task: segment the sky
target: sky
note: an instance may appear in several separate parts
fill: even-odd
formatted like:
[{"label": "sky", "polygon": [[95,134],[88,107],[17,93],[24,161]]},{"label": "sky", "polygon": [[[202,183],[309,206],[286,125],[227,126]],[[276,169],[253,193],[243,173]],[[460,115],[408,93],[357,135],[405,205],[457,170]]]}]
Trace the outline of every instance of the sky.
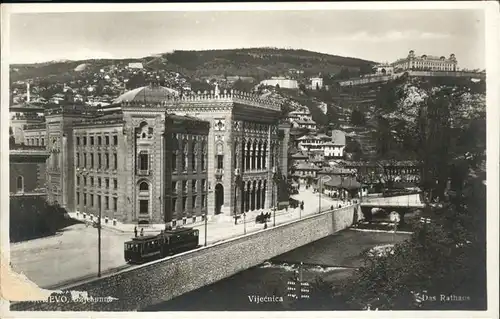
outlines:
[{"label": "sky", "polygon": [[360,58],[380,62],[392,62],[407,55],[409,50],[415,50],[416,54],[447,56],[455,52],[460,68],[485,68],[485,43],[484,12],[479,10],[385,10],[371,11],[349,10],[316,10],[280,11],[139,12],[15,13],[10,16],[10,63],[29,63],[68,59],[73,60],[93,58],[135,58],[177,50],[225,49],[269,46],[283,48],[303,49],[336,55]]}]

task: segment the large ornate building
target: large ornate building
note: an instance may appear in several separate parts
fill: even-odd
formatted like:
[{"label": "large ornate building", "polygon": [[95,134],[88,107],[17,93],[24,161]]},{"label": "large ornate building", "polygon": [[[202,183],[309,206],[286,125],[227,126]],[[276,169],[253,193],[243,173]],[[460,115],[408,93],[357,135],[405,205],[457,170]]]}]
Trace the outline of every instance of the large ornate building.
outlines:
[{"label": "large ornate building", "polygon": [[239,92],[213,92],[181,97],[175,91],[157,86],[148,86],[128,92],[116,99],[111,112],[103,116],[74,105],[61,105],[45,112],[45,122],[24,126],[22,134],[25,144],[38,143],[45,145],[50,155],[47,161],[47,189],[49,202],[57,201],[69,211],[97,213],[100,208],[102,215],[128,223],[142,222],[161,223],[186,217],[208,214],[238,215],[246,211],[271,207],[278,195],[274,184],[276,175],[287,170],[286,164],[288,126],[279,125],[280,103]]},{"label": "large ornate building", "polygon": [[414,70],[437,71],[457,71],[457,60],[454,54],[450,54],[449,59],[444,56],[436,56],[426,55],[416,56],[414,51],[412,49],[406,57],[398,60],[391,64],[395,71]]}]

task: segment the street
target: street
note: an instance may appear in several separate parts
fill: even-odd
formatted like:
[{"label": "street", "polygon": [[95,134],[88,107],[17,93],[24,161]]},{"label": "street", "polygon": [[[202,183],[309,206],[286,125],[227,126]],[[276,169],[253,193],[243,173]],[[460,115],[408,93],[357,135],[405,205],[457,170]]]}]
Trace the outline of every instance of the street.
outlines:
[{"label": "street", "polygon": [[[46,288],[59,285],[74,280],[97,275],[98,267],[98,243],[97,229],[93,227],[87,227],[83,224],[77,224],[63,229],[58,235],[19,243],[10,244],[10,258],[13,270],[24,275],[41,287]],[[126,265],[123,255],[123,243],[133,237],[133,232],[121,232],[104,228],[102,230],[101,269],[103,273],[112,269]],[[211,244],[226,239],[243,235],[246,226],[247,234],[264,229],[264,224],[255,224],[255,217],[260,211],[247,214],[245,226],[242,220],[235,226],[233,220],[208,221],[207,243]],[[300,214],[299,208],[279,211],[276,212],[276,225],[282,224],[289,221],[317,213],[319,204],[318,195],[307,189],[292,197],[300,201],[304,201],[304,211]],[[328,210],[331,206],[338,207],[338,201],[323,195],[321,199],[322,205],[322,211]],[[204,225],[195,226],[200,232],[200,245],[204,245]],[[268,224],[268,228],[273,226],[273,217],[271,213],[271,220]]]}]

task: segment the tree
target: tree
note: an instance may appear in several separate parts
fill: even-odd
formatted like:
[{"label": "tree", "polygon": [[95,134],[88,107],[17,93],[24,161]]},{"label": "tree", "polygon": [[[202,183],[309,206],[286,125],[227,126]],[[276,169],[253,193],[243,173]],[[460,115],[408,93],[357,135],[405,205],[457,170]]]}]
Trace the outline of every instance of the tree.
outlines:
[{"label": "tree", "polygon": [[369,305],[373,308],[397,310],[408,310],[421,308],[430,309],[446,306],[446,304],[433,302],[422,303],[417,301],[417,294],[422,293],[431,296],[437,296],[441,294],[470,295],[469,285],[473,279],[478,281],[471,286],[480,286],[475,297],[478,306],[484,302],[485,290],[485,277],[483,271],[485,267],[485,237],[482,231],[485,224],[486,209],[484,204],[472,208],[467,203],[485,203],[485,188],[476,184],[468,195],[462,194],[448,202],[445,207],[437,210],[433,215],[431,224],[415,224],[415,231],[409,240],[395,246],[392,252],[384,255],[367,255],[364,265],[343,289],[350,298],[349,303],[355,308],[362,309]]},{"label": "tree", "polygon": [[39,197],[32,198],[28,197],[10,197],[10,238],[11,242],[15,242],[52,235],[60,229],[76,222],[66,218],[66,210],[57,205],[53,205],[46,202],[43,198]]},{"label": "tree", "polygon": [[351,77],[350,72],[348,68],[343,67],[337,75],[336,73],[336,78],[340,80],[345,80],[350,78]]},{"label": "tree", "polygon": [[15,142],[15,138],[12,134],[9,138],[9,147],[12,148],[14,147],[16,143]]},{"label": "tree", "polygon": [[370,64],[362,64],[359,69],[359,73],[360,75],[364,75],[373,73],[372,65]]},{"label": "tree", "polygon": [[350,123],[354,125],[361,126],[366,124],[366,120],[363,113],[360,111],[356,109],[354,110],[353,110],[351,114]]},{"label": "tree", "polygon": [[281,109],[281,118],[286,118],[289,112],[293,111],[293,110],[289,102],[287,101],[286,101],[282,104]]},{"label": "tree", "polygon": [[252,91],[253,87],[254,87],[252,83],[247,82],[243,81],[240,79],[238,79],[238,80],[234,82],[233,87],[236,90],[244,92],[248,92]]},{"label": "tree", "polygon": [[305,95],[309,95],[308,94],[306,87],[303,83],[300,83],[299,86],[299,90],[302,91]]},{"label": "tree", "polygon": [[442,198],[450,176],[449,164],[458,158],[470,158],[470,165],[475,166],[484,159],[486,135],[484,130],[486,117],[485,106],[485,89],[483,84],[469,81],[459,78],[445,78],[411,79],[402,77],[388,83],[381,90],[377,96],[376,107],[378,126],[376,134],[378,156],[385,158],[390,151],[399,152],[399,157],[415,158],[422,164],[421,186],[431,199]]},{"label": "tree", "polygon": [[314,178],[312,176],[307,176],[306,179],[307,186],[308,184],[309,186],[313,184]]},{"label": "tree", "polygon": [[343,152],[351,154],[352,158],[352,159],[356,161],[361,159],[363,154],[362,149],[360,143],[356,140],[352,138],[348,137],[347,139],[346,137],[346,145]]}]

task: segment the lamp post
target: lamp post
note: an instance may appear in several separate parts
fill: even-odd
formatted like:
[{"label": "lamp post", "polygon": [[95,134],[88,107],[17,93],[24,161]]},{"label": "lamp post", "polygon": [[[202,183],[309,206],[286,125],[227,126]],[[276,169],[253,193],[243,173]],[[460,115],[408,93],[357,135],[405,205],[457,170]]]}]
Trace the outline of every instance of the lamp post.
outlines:
[{"label": "lamp post", "polygon": [[273,198],[272,203],[273,201],[273,227],[275,226],[275,222],[276,206],[278,194],[276,194],[276,199],[275,201],[274,190],[276,185],[277,171],[275,165],[272,170],[273,176],[272,178],[273,182],[272,196]]},{"label": "lamp post", "polygon": [[322,194],[321,187],[321,176],[318,181],[319,185],[318,184],[319,188],[318,186],[319,196],[319,203],[318,214],[321,213],[321,192]]},{"label": "lamp post", "polygon": [[205,199],[205,206],[206,210],[204,218],[204,246],[207,246],[207,233],[208,215],[208,195],[211,191],[211,188],[209,182],[207,185],[207,193]]},{"label": "lamp post", "polygon": [[[208,212],[209,211],[205,212],[204,221],[204,246],[207,246],[207,226]],[[208,211],[208,206],[207,209]]]},{"label": "lamp post", "polygon": [[246,235],[246,212],[243,212],[243,214],[244,222],[243,220],[244,226],[244,235]]},{"label": "lamp post", "polygon": [[319,199],[319,203],[318,214],[321,213],[321,199],[322,191],[322,187],[321,183],[323,176],[321,176],[318,178],[318,182],[319,186],[318,184]]},{"label": "lamp post", "polygon": [[98,230],[98,275],[96,276],[101,277],[101,219],[102,215],[100,203],[99,204],[99,213],[98,226],[97,224]]},{"label": "lamp post", "polygon": [[238,168],[236,168],[234,172],[235,178],[235,183],[234,200],[233,209],[235,225],[237,225],[237,214],[236,207],[238,186],[240,179],[240,173]]}]

